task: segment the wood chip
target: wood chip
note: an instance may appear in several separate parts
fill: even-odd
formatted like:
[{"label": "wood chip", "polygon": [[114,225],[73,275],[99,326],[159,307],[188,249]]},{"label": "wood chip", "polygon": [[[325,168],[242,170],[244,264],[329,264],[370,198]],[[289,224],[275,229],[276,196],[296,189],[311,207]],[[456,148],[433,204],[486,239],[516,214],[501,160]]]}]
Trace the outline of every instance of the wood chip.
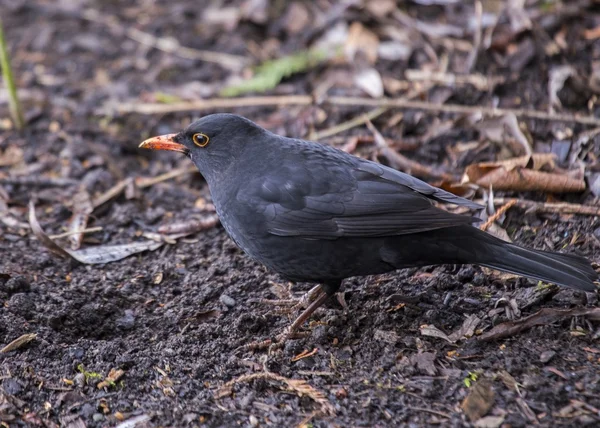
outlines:
[{"label": "wood chip", "polygon": [[34,333],[28,333],[30,334],[25,334],[14,340],[0,350],[0,353],[5,353],[13,351],[18,349],[35,339],[38,335]]}]

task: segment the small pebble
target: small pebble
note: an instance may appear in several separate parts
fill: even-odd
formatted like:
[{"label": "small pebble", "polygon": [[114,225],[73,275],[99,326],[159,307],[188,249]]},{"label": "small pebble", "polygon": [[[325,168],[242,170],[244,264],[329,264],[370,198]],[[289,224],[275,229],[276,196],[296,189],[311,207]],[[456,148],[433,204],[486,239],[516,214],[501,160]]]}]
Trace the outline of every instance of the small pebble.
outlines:
[{"label": "small pebble", "polygon": [[541,353],[540,357],[540,361],[543,363],[548,363],[556,354],[556,352],[551,350],[549,350]]},{"label": "small pebble", "polygon": [[7,378],[2,382],[2,386],[5,392],[10,395],[17,395],[22,391],[22,387],[21,385],[16,379],[12,378]]},{"label": "small pebble", "polygon": [[250,415],[249,419],[251,426],[255,427],[258,426],[259,422],[257,418],[253,415]]},{"label": "small pebble", "polygon": [[95,422],[99,422],[104,420],[104,415],[103,415],[99,413],[94,413],[92,417],[93,421]]},{"label": "small pebble", "polygon": [[74,382],[79,388],[83,388],[84,387],[86,383],[85,376],[83,373],[79,373],[74,376]]},{"label": "small pebble", "polygon": [[219,299],[223,304],[229,307],[234,307],[236,303],[234,299],[231,297],[225,294],[222,294]]},{"label": "small pebble", "polygon": [[129,330],[134,327],[135,321],[134,311],[128,309],[124,311],[124,315],[116,320],[116,325],[121,328],[125,330]]}]

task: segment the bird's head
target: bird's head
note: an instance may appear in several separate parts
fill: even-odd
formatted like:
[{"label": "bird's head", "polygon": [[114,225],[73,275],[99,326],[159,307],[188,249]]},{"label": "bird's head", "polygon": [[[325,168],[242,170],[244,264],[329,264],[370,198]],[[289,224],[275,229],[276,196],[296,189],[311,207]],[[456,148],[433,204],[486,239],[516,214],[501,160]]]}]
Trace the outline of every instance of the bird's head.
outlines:
[{"label": "bird's head", "polygon": [[223,113],[209,115],[195,121],[180,133],[163,135],[150,138],[142,142],[139,147],[156,150],[166,150],[179,152],[188,156],[207,180],[210,180],[229,168],[243,151],[257,144],[261,139],[262,134],[268,132],[251,121],[241,116]]}]

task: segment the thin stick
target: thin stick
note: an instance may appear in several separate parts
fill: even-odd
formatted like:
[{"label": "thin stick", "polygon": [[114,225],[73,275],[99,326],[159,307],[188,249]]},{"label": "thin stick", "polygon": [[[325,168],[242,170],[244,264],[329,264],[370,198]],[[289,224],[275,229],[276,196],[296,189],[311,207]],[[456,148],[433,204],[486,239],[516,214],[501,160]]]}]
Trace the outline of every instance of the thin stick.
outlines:
[{"label": "thin stick", "polygon": [[511,199],[505,204],[500,208],[499,208],[497,212],[490,216],[486,222],[480,226],[480,230],[485,231],[500,217],[509,209],[517,203],[517,199]]},{"label": "thin stick", "polygon": [[524,109],[499,108],[479,106],[469,106],[453,104],[438,104],[425,101],[415,101],[389,98],[373,99],[365,97],[353,97],[335,96],[326,100],[327,103],[338,106],[355,106],[359,105],[366,106],[372,106],[430,111],[464,114],[474,114],[481,113],[492,116],[505,115],[511,113],[519,117],[544,120],[566,122],[571,122],[589,125],[600,126],[600,119],[592,116],[578,116],[571,114],[550,114],[544,111]]},{"label": "thin stick", "polygon": [[155,177],[140,177],[135,180],[137,185],[140,189],[152,186],[158,183],[174,178],[187,174],[197,172],[197,168],[193,165],[186,165],[173,170]]},{"label": "thin stick", "polygon": [[[596,216],[600,216],[600,207],[596,206],[585,205],[561,202],[557,203],[541,202],[520,199],[506,198],[494,198],[493,203],[496,205],[505,205],[511,201],[516,201],[514,205],[524,209],[531,209],[538,212],[566,214],[574,214]],[[484,203],[484,201],[480,200],[474,202]]]},{"label": "thin stick", "polygon": [[184,58],[216,63],[228,69],[239,70],[249,63],[249,60],[245,57],[218,52],[201,50],[181,46],[177,40],[173,38],[161,38],[145,32],[120,24],[116,17],[103,15],[99,11],[90,9],[85,11],[82,15],[83,19],[104,25],[118,34],[125,34],[126,36],[139,43]]},{"label": "thin stick", "polygon": [[[500,108],[480,106],[471,106],[452,104],[440,104],[423,101],[415,101],[402,98],[379,98],[335,96],[324,99],[323,103],[335,106],[370,107],[406,109],[462,114],[483,114],[491,116],[499,116],[512,113],[518,117],[561,122],[569,122],[600,127],[600,119],[592,116],[579,116],[571,114],[558,114],[529,109]],[[313,97],[302,95],[264,96],[233,98],[215,98],[197,101],[168,104],[154,103],[122,103],[97,110],[99,114],[124,113],[161,114],[190,111],[199,111],[256,106],[275,106],[310,105],[314,103]]]},{"label": "thin stick", "polygon": [[344,122],[322,131],[314,131],[309,135],[309,139],[313,140],[317,140],[327,138],[337,134],[362,125],[366,123],[367,121],[371,121],[384,113],[389,109],[386,108],[377,108],[367,113],[359,115],[356,117],[345,122]]},{"label": "thin stick", "polygon": [[270,106],[309,105],[313,103],[313,97],[301,95],[297,96],[293,95],[286,96],[259,96],[232,98],[216,98],[194,101],[167,104],[161,103],[121,103],[101,108],[98,112],[99,114],[124,113],[157,114],[166,114],[176,112],[213,110],[220,109],[226,109],[240,107]]},{"label": "thin stick", "polygon": [[2,69],[3,78],[8,91],[9,108],[15,127],[20,130],[24,127],[24,122],[23,113],[18,99],[17,92],[10,63],[10,59],[7,48],[3,28],[2,22],[0,19],[0,66]]},{"label": "thin stick", "polygon": [[97,226],[99,227],[94,227],[78,230],[66,232],[60,234],[54,235],[50,235],[51,240],[52,239],[57,239],[62,238],[73,235],[98,232],[103,230],[103,227]]}]

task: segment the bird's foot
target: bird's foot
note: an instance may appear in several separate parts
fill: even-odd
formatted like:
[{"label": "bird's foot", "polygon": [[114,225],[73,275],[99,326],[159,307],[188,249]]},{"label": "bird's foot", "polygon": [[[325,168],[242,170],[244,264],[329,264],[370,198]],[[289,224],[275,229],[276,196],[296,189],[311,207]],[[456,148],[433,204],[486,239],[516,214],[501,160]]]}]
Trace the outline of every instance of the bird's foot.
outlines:
[{"label": "bird's foot", "polygon": [[316,286],[308,292],[302,298],[297,299],[296,303],[290,310],[290,312],[297,309],[305,306],[307,302],[310,302],[306,308],[285,331],[275,337],[274,340],[270,339],[250,343],[239,348],[237,350],[246,351],[251,351],[268,349],[270,353],[282,348],[288,340],[302,338],[308,336],[310,333],[297,332],[304,322],[330,297],[322,290],[320,286]]},{"label": "bird's foot", "polygon": [[323,292],[321,286],[317,285],[303,295],[299,298],[290,297],[289,299],[262,299],[258,300],[259,303],[271,305],[281,307],[276,311],[281,314],[288,314],[296,312],[306,307],[318,297]]}]

